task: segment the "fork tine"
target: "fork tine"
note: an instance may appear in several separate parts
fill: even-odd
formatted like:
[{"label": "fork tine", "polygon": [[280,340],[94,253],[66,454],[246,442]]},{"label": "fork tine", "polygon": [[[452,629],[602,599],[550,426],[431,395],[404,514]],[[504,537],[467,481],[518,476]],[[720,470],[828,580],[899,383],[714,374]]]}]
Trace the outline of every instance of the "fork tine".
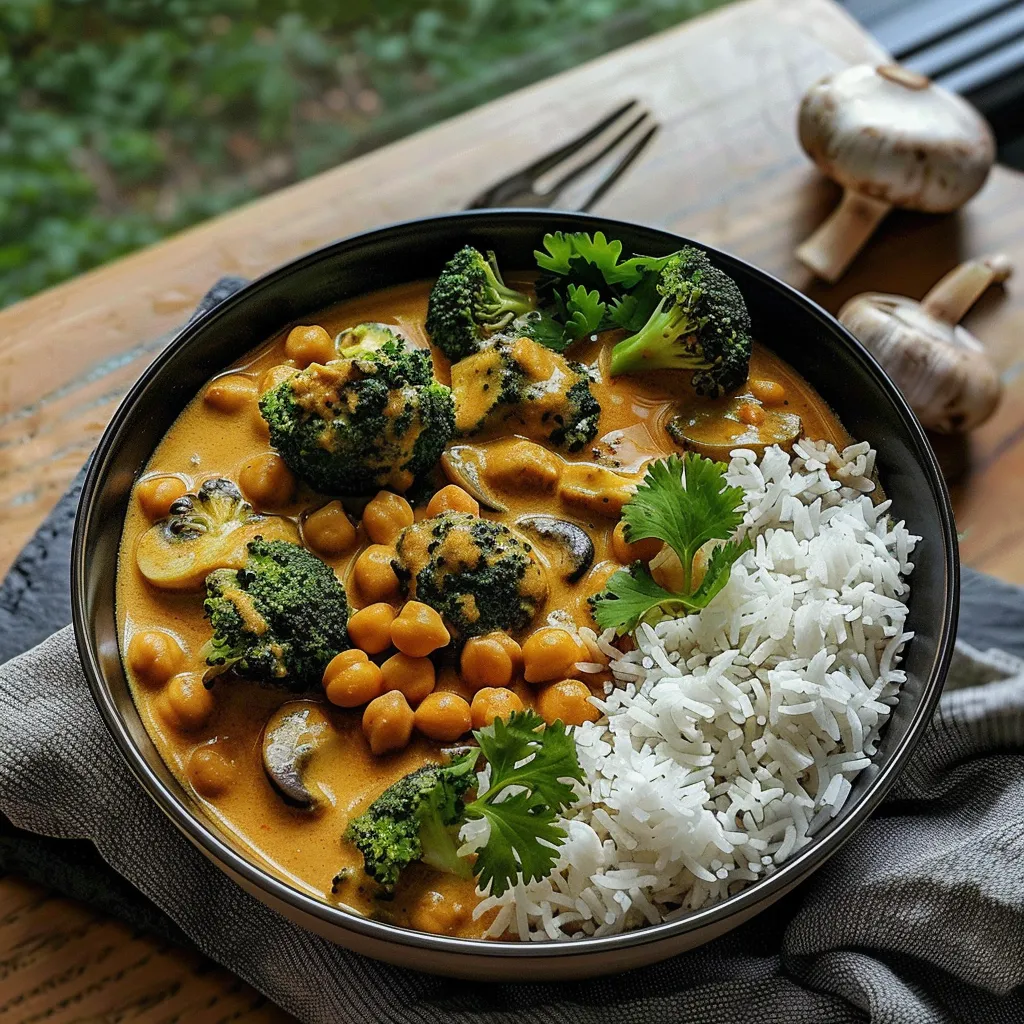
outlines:
[{"label": "fork tine", "polygon": [[570,140],[562,146],[521,169],[518,173],[525,176],[535,178],[551,170],[566,158],[583,146],[597,138],[629,111],[639,105],[634,98],[613,111],[600,121],[574,139]]},{"label": "fork tine", "polygon": [[609,169],[598,181],[589,197],[583,201],[580,207],[581,211],[588,211],[618,181],[641,154],[658,131],[659,127],[655,122],[644,134],[624,155],[620,162]]},{"label": "fork tine", "polygon": [[623,104],[580,135],[484,190],[471,201],[469,208],[482,208],[491,207],[534,195],[533,185],[538,177],[551,170],[581,147],[594,140],[626,114],[638,105],[638,101],[634,99]]},{"label": "fork tine", "polygon": [[557,195],[570,183],[578,178],[610,154],[642,124],[647,120],[649,115],[646,111],[642,111],[596,152],[588,157],[584,161],[569,169],[566,173],[556,180],[545,193],[550,196]]}]

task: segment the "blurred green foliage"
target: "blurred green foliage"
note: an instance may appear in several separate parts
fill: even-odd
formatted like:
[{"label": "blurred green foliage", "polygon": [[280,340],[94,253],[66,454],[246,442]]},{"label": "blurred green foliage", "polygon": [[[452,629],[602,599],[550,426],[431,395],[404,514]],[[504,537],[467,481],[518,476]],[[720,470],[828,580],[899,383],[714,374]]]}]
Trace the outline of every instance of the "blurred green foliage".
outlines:
[{"label": "blurred green foliage", "polygon": [[291,181],[315,173],[359,152],[721,4],[725,0],[439,0],[428,5],[407,0],[62,0],[0,0],[0,307]]}]

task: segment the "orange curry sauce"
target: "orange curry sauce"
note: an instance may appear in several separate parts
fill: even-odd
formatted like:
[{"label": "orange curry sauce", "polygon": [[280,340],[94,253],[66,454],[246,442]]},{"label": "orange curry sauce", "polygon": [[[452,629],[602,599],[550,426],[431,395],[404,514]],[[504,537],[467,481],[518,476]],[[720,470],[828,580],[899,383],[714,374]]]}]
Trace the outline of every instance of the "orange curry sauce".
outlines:
[{"label": "orange curry sauce", "polygon": [[[135,701],[148,732],[180,783],[248,856],[297,889],[364,914],[422,930],[479,937],[488,922],[471,918],[476,902],[474,884],[417,864],[406,872],[392,900],[380,900],[377,885],[362,872],[360,853],[340,838],[348,822],[396,779],[437,756],[441,744],[416,735],[404,750],[378,757],[371,753],[360,726],[362,709],[335,708],[318,693],[302,699],[285,690],[225,676],[217,680],[189,722],[173,709],[166,686],[152,686],[129,672]],[[663,373],[606,378],[591,388],[602,409],[597,439],[578,454],[556,453],[569,464],[601,461],[628,473],[640,472],[647,461],[678,450],[664,425],[679,408],[716,412],[727,405],[696,398],[688,385],[689,373]],[[187,406],[154,453],[141,480],[171,474],[192,491],[211,476],[239,480],[240,467],[255,455],[272,451],[254,397],[233,411],[218,410],[200,394]],[[160,630],[175,636],[186,656],[183,671],[194,687],[204,669],[199,653],[211,634],[202,609],[203,593],[157,590],[142,577],[134,555],[139,538],[152,524],[135,493],[125,521],[117,583],[117,611],[123,651],[139,631]],[[328,798],[319,811],[304,811],[288,806],[267,781],[261,762],[261,739],[266,721],[281,704],[299,699],[316,701],[333,723],[333,735],[312,760],[307,776]],[[568,613],[579,624],[590,624],[587,600],[618,566],[610,541],[617,519],[596,514],[584,504],[570,506],[555,494],[500,490],[509,512],[482,514],[511,524],[524,512],[546,512],[578,523],[590,532],[596,551],[592,569],[576,584],[566,584],[555,571],[549,572],[549,598],[531,628],[542,625],[550,612]],[[314,319],[331,334],[366,320],[389,324],[417,346],[428,346],[424,325],[430,283],[422,282],[375,293],[328,309]],[[798,374],[762,346],[755,344],[750,370],[750,381],[771,381],[784,387],[786,411],[802,417],[804,435],[847,444],[847,435],[823,401]],[[284,331],[225,371],[260,382],[270,367],[296,363],[285,358]],[[351,577],[354,560],[369,541],[359,525],[354,548],[339,558],[326,559],[344,583],[353,609],[368,603]],[[272,511],[295,519],[331,500],[300,486],[296,500]],[[605,339],[577,344],[570,353],[574,360],[603,367],[610,347]],[[440,657],[436,686],[472,697],[451,660]],[[489,465],[499,465],[512,438],[483,439],[456,440],[480,446]],[[537,691],[519,677],[510,686],[528,706]],[[446,360],[434,351],[435,373],[444,383],[450,380]],[[348,880],[332,895],[332,879],[343,868],[352,869]],[[722,420],[725,440],[737,424]],[[604,677],[589,677],[597,687]]]}]

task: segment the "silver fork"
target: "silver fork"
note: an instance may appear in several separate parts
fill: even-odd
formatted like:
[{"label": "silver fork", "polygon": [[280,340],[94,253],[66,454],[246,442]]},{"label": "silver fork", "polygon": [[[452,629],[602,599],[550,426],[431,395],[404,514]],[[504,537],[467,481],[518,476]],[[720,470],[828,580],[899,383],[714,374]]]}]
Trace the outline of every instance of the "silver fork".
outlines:
[{"label": "silver fork", "polygon": [[[587,172],[610,157],[614,161],[601,170],[585,200],[575,206],[581,210],[588,210],[618,181],[641,154],[658,130],[658,124],[650,113],[634,99],[615,110],[582,134],[482,192],[467,205],[469,209],[503,207],[552,207],[569,185],[583,177]],[[559,170],[564,163],[567,169]]]}]

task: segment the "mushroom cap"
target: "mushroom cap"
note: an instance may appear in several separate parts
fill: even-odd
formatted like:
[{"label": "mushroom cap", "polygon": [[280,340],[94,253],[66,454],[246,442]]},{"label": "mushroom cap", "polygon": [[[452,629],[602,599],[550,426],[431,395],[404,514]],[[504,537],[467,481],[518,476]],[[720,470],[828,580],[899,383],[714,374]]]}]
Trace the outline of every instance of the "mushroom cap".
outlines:
[{"label": "mushroom cap", "polygon": [[1002,385],[998,374],[978,340],[962,326],[950,324],[931,316],[916,301],[900,296],[877,293],[864,293],[849,300],[839,312],[839,319],[873,354],[900,389],[924,426],[936,432],[949,434],[965,432],[981,424],[994,412],[1002,393]]},{"label": "mushroom cap", "polygon": [[981,188],[995,159],[995,140],[988,124],[968,102],[922,76],[897,66],[857,65],[825,78],[809,89],[802,102],[798,119],[800,144],[825,174],[844,187],[886,203],[927,212],[949,212],[962,205]]}]

